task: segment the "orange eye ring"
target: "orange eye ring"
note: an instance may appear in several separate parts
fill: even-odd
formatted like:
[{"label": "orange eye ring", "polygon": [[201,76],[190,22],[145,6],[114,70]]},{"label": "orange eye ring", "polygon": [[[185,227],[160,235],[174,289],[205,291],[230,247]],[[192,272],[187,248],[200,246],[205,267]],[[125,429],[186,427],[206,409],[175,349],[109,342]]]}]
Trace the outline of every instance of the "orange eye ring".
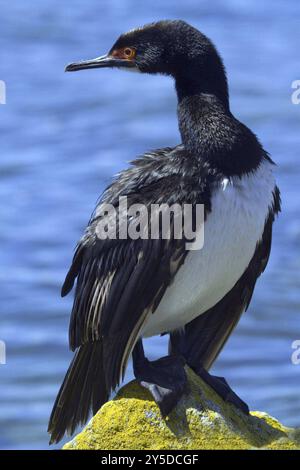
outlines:
[{"label": "orange eye ring", "polygon": [[135,58],[136,54],[136,49],[131,47],[127,47],[129,46],[120,49],[117,49],[112,52],[112,56],[116,57],[120,59],[132,60]]},{"label": "orange eye ring", "polygon": [[130,60],[134,58],[136,54],[136,50],[132,48],[128,47],[125,47],[123,51],[124,57],[124,58],[129,59],[130,59]]}]

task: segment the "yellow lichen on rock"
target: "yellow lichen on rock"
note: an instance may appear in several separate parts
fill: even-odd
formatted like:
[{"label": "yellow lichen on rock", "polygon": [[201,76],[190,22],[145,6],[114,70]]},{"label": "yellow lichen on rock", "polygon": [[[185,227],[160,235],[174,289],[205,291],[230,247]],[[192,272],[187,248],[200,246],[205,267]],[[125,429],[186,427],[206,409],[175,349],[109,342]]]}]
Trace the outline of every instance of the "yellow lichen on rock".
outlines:
[{"label": "yellow lichen on rock", "polygon": [[300,430],[295,430],[284,426],[274,418],[265,413],[253,412],[248,416],[236,409],[233,405],[226,403],[205,383],[189,369],[187,369],[190,389],[190,393],[183,398],[168,418],[163,419],[157,406],[150,394],[135,381],[131,382],[122,388],[114,399],[104,405],[81,433],[63,447],[64,449],[123,450],[159,450],[184,449],[188,450],[211,449],[300,449]]}]

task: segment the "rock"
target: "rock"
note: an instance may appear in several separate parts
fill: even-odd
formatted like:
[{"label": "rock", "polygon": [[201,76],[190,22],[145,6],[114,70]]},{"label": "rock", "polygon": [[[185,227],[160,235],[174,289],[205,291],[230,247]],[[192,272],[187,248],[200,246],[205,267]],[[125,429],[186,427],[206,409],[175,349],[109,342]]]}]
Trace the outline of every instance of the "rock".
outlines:
[{"label": "rock", "polygon": [[190,393],[182,399],[167,419],[163,419],[156,404],[149,393],[134,380],[121,389],[114,399],[104,405],[80,434],[64,446],[64,449],[132,450],[146,449],[144,450],[183,449],[189,450],[210,449],[300,449],[300,429],[287,428],[274,418],[263,412],[252,412],[248,417],[230,404],[226,403],[206,384],[187,367],[187,371],[190,387]]}]

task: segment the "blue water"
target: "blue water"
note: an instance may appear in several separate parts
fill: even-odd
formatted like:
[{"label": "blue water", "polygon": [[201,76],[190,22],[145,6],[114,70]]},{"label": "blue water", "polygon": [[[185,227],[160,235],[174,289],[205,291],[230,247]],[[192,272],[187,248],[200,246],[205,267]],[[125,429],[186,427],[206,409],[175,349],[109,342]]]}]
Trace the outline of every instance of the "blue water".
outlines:
[{"label": "blue water", "polygon": [[[278,165],[277,178],[283,195],[283,212],[275,227],[272,256],[266,272],[259,283],[252,303],[216,364],[215,371],[224,376],[253,409],[265,410],[289,425],[300,426],[300,367],[291,363],[291,343],[300,337],[300,224],[299,191],[300,107],[291,103],[291,82],[299,78],[300,3],[296,0],[287,2],[273,0],[241,2],[237,0],[165,2],[129,0],[92,0],[65,2],[54,0],[16,0],[1,3],[0,56],[0,78],[7,84],[7,105],[0,105],[1,146],[0,163],[0,311],[0,339],[7,344],[7,365],[0,365],[0,449],[48,448],[47,422],[54,399],[71,357],[67,345],[67,330],[72,298],[60,299],[59,291],[72,257],[73,247],[80,236],[99,195],[112,176],[131,159],[145,150],[179,143],[176,116],[176,101],[172,83],[166,77],[154,77],[109,70],[64,74],[64,64],[74,60],[93,57],[105,52],[121,32],[147,22],[164,18],[182,18],[192,23],[213,39],[223,56],[228,72],[233,113],[256,132]],[[151,357],[161,355],[164,346],[162,339],[152,338],[148,344]]]}]

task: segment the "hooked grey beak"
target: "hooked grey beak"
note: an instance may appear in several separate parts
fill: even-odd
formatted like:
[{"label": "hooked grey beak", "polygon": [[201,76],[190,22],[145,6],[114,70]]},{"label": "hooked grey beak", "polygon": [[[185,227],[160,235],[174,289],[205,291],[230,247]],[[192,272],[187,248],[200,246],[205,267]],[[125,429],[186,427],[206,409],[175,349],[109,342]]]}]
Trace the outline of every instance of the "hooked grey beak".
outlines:
[{"label": "hooked grey beak", "polygon": [[133,61],[124,59],[119,59],[108,54],[89,60],[72,63],[67,65],[65,69],[66,72],[76,71],[80,70],[97,68],[112,67],[134,67],[135,65]]}]

